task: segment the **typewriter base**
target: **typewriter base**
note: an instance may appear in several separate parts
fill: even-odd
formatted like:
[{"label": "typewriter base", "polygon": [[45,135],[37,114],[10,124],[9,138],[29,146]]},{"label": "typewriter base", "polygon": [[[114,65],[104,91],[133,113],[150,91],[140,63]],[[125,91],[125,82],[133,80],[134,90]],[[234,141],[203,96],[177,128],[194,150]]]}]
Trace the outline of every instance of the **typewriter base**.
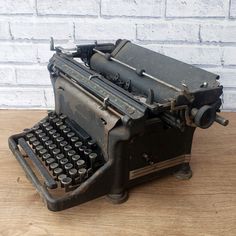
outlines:
[{"label": "typewriter base", "polygon": [[179,169],[174,172],[174,176],[178,179],[183,180],[187,180],[191,178],[192,176],[192,171],[190,166],[189,163],[182,163],[184,164],[180,165]]},{"label": "typewriter base", "polygon": [[119,204],[123,203],[127,201],[129,197],[128,191],[125,191],[119,194],[108,194],[106,195],[106,199],[110,202],[114,204]]}]

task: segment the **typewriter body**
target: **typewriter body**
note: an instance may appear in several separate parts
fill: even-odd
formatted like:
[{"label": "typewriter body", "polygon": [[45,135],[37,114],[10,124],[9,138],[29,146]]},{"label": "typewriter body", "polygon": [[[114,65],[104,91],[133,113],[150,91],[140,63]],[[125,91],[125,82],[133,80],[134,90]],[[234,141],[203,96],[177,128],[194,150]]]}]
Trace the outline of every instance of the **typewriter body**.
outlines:
[{"label": "typewriter body", "polygon": [[69,50],[59,47],[55,47],[52,40],[51,49],[56,51],[48,65],[55,98],[55,111],[49,112],[47,116],[32,127],[19,134],[14,135],[9,138],[9,146],[29,178],[45,201],[50,210],[56,211],[65,209],[104,195],[114,203],[124,202],[128,197],[127,192],[129,188],[142,182],[151,180],[165,173],[174,172],[178,178],[185,179],[190,178],[192,173],[189,165],[193,135],[196,127],[205,129],[211,126],[215,121],[224,126],[228,124],[227,120],[217,114],[220,110],[223,87],[218,83],[219,76],[152,51],[134,44],[127,40],[117,40],[116,44],[106,43],[102,44],[78,45],[74,50]]}]

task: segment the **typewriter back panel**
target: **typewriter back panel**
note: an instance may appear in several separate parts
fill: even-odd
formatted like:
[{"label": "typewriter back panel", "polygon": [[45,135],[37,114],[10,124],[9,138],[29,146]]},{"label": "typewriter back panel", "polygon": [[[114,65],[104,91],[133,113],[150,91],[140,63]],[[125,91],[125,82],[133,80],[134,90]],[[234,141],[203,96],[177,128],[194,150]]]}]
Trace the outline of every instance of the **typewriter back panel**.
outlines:
[{"label": "typewriter back panel", "polygon": [[108,159],[107,154],[108,136],[109,132],[116,124],[120,118],[120,116],[114,113],[109,110],[102,109],[101,104],[89,94],[85,91],[78,85],[73,84],[73,82],[65,79],[59,76],[54,83],[55,103],[55,109],[57,113],[62,113],[67,115],[75,124],[79,124],[79,126],[95,140],[99,145],[103,152],[105,159]]}]

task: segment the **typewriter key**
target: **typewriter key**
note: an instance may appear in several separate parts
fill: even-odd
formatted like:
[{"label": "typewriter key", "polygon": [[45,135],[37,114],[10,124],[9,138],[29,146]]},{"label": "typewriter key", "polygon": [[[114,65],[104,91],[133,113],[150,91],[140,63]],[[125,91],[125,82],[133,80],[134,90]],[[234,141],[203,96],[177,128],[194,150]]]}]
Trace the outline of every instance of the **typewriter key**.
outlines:
[{"label": "typewriter key", "polygon": [[39,153],[40,158],[41,157],[46,153],[47,153],[47,150],[44,148],[40,150]]},{"label": "typewriter key", "polygon": [[43,132],[38,135],[38,136],[40,140],[43,140],[41,139],[47,135]]},{"label": "typewriter key", "polygon": [[72,179],[72,183],[75,183],[75,179],[78,175],[78,173],[77,169],[73,168],[69,170],[69,174]]},{"label": "typewriter key", "polygon": [[73,164],[71,163],[67,163],[67,165],[66,163],[64,167],[65,169],[66,173],[69,174],[69,170],[73,168]]},{"label": "typewriter key", "polygon": [[54,148],[55,149],[57,147],[55,143],[54,145],[53,143],[49,145],[48,148],[51,154],[52,154]]},{"label": "typewriter key", "polygon": [[84,150],[87,149],[87,146],[83,145],[84,146],[79,147],[79,152],[82,154],[80,155],[84,155]]},{"label": "typewriter key", "polygon": [[88,146],[93,149],[94,148],[96,147],[96,141],[92,139],[93,140],[89,140],[88,142]]},{"label": "typewriter key", "polygon": [[45,122],[42,126],[44,128],[45,128],[51,124],[49,122]]},{"label": "typewriter key", "polygon": [[61,185],[66,188],[66,191],[67,189],[72,182],[72,179],[70,177],[66,177],[61,180]]},{"label": "typewriter key", "polygon": [[64,123],[62,121],[58,121],[57,123],[56,121],[56,127],[59,127],[63,125]]},{"label": "typewriter key", "polygon": [[53,171],[55,169],[59,167],[59,164],[55,162],[51,164],[50,163],[49,169]]},{"label": "typewriter key", "polygon": [[35,127],[34,125],[32,129],[35,131],[39,129],[40,128],[39,125],[35,125]]},{"label": "typewriter key", "polygon": [[60,119],[59,118],[55,118],[51,121],[56,124],[56,123],[60,121]]},{"label": "typewriter key", "polygon": [[78,174],[80,178],[80,182],[82,182],[86,177],[87,170],[85,168],[81,168],[78,170]]},{"label": "typewriter key", "polygon": [[60,134],[56,132],[55,132],[52,137],[53,137],[54,141],[55,140],[59,137],[60,137]]},{"label": "typewriter key", "polygon": [[46,160],[46,165],[49,165],[55,162],[55,159],[53,158],[49,158],[47,159]]},{"label": "typewriter key", "polygon": [[70,161],[66,158],[64,158],[60,160],[60,164],[63,168],[64,166],[65,165]]},{"label": "typewriter key", "polygon": [[48,148],[52,143],[53,145],[53,141],[51,140],[47,140],[45,143],[46,148]]},{"label": "typewriter key", "polygon": [[54,128],[51,126],[47,126],[45,130],[46,130],[47,133]]},{"label": "typewriter key", "polygon": [[69,150],[71,151],[68,151],[67,155],[70,160],[72,160],[72,156],[73,156],[77,153],[73,150]]},{"label": "typewriter key", "polygon": [[76,149],[79,150],[79,149],[83,144],[83,143],[79,141],[80,142],[77,142],[74,144]]},{"label": "typewriter key", "polygon": [[51,157],[52,156],[48,153],[45,153],[45,155],[44,153],[42,157],[43,161],[45,161]]},{"label": "typewriter key", "polygon": [[62,131],[68,127],[66,125],[62,125],[58,128]]},{"label": "typewriter key", "polygon": [[90,149],[85,149],[84,152],[84,159],[86,162],[87,164],[89,161],[89,154],[93,151]]},{"label": "typewriter key", "polygon": [[65,140],[64,139],[64,138],[60,136],[61,137],[56,138],[56,142],[59,143]]},{"label": "typewriter key", "polygon": [[60,153],[61,154],[56,155],[56,159],[59,163],[61,159],[65,158],[64,154]]},{"label": "typewriter key", "polygon": [[38,154],[40,150],[44,149],[45,148],[41,145],[39,145],[35,147],[36,153]]},{"label": "typewriter key", "polygon": [[70,132],[71,130],[71,129],[67,127],[68,128],[63,129],[63,133],[66,134]]},{"label": "typewriter key", "polygon": [[54,174],[57,178],[60,174],[64,173],[63,172],[62,168],[58,167],[59,168],[55,168],[53,171],[53,176]]},{"label": "typewriter key", "polygon": [[80,156],[78,155],[74,155],[74,157],[73,155],[71,159],[74,165],[74,167],[76,167],[76,163],[80,158]]},{"label": "typewriter key", "polygon": [[32,145],[33,142],[37,141],[37,138],[35,137],[33,137],[29,139],[29,143]]},{"label": "typewriter key", "polygon": [[48,116],[50,121],[51,121],[56,118],[57,118],[56,114],[51,114]]},{"label": "typewriter key", "polygon": [[26,134],[26,138],[27,142],[30,138],[34,137],[34,134],[33,133],[30,133]]},{"label": "typewriter key", "polygon": [[45,142],[49,140],[49,137],[48,136],[44,136],[41,140],[43,141],[41,142]]},{"label": "typewriter key", "polygon": [[55,134],[57,131],[55,129],[51,129],[49,132],[49,133],[52,137],[54,133]]},{"label": "typewriter key", "polygon": [[85,167],[85,161],[81,159],[77,161],[76,164],[78,168],[79,169]]},{"label": "typewriter key", "polygon": [[[61,182],[62,180],[63,179],[67,177],[67,175],[65,174],[61,174],[59,175],[58,176],[58,180]],[[65,186],[61,183],[61,187],[63,187]]]},{"label": "typewriter key", "polygon": [[64,151],[67,152],[71,150],[73,148],[69,145],[68,145],[64,147]]},{"label": "typewriter key", "polygon": [[60,145],[61,150],[63,151],[65,146],[69,144],[65,141],[61,141],[63,142],[60,142],[59,147]]},{"label": "typewriter key", "polygon": [[36,146],[40,145],[40,142],[38,141],[36,141],[32,143],[33,150],[34,148],[35,150]]},{"label": "typewriter key", "polygon": [[68,117],[64,114],[62,114],[59,116],[61,120],[64,120]]},{"label": "typewriter key", "polygon": [[40,126],[41,125],[42,125],[47,122],[47,119],[45,118],[39,121]]},{"label": "typewriter key", "polygon": [[90,153],[89,156],[90,162],[90,166],[93,170],[94,169],[94,165],[96,161],[97,157],[97,154],[95,153]]},{"label": "typewriter key", "polygon": [[60,149],[56,148],[52,151],[53,155],[53,156],[57,156],[60,152]]},{"label": "typewriter key", "polygon": [[74,132],[69,132],[68,134],[67,132],[67,137],[70,138],[71,138],[76,135],[75,134]]},{"label": "typewriter key", "polygon": [[44,131],[41,129],[37,129],[35,132],[36,135],[38,135]]},{"label": "typewriter key", "polygon": [[79,141],[79,137],[75,136],[74,136],[70,139],[72,144],[77,143],[75,142]]}]

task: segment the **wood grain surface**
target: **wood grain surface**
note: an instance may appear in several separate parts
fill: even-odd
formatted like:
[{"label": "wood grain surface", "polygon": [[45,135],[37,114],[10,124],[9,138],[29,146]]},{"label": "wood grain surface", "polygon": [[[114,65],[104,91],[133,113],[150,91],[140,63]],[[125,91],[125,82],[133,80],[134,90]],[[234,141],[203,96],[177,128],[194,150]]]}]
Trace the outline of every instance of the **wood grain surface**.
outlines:
[{"label": "wood grain surface", "polygon": [[22,169],[8,148],[7,140],[10,135],[21,132],[23,128],[30,127],[45,115],[46,111],[28,110],[9,110],[0,110],[0,178],[1,182],[0,193],[0,235],[69,235],[186,235],[236,235],[236,113],[225,113],[224,116],[230,119],[230,125],[225,127],[215,124],[208,130],[197,129],[194,138],[191,164],[194,175],[191,180],[181,181],[169,176],[141,185],[130,190],[130,196],[128,201],[120,205],[112,205],[103,197],[61,212],[52,212],[47,210],[35,189],[26,178]]}]

